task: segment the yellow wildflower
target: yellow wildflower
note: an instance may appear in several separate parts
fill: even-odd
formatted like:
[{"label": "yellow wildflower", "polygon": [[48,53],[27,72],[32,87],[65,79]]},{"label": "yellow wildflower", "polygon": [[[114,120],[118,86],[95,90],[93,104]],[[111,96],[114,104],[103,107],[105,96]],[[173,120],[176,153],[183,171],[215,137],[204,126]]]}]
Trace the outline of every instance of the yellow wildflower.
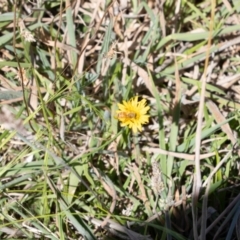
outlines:
[{"label": "yellow wildflower", "polygon": [[142,131],[142,125],[148,123],[150,115],[146,114],[150,108],[149,106],[146,106],[146,99],[142,99],[139,103],[138,100],[138,96],[134,97],[128,101],[123,101],[123,104],[118,103],[118,108],[120,109],[116,111],[116,117],[121,123],[121,127],[127,126],[132,129],[135,134],[138,131]]}]

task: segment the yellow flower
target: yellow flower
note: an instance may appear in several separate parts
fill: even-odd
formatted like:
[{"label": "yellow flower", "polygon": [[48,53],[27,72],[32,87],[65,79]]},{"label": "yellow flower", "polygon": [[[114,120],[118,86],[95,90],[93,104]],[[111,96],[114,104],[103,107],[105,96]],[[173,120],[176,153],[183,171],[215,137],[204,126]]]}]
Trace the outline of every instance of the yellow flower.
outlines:
[{"label": "yellow flower", "polygon": [[121,127],[127,126],[132,129],[135,134],[138,130],[142,132],[142,125],[148,123],[150,115],[146,114],[150,108],[149,106],[146,106],[146,99],[144,99],[139,102],[138,101],[138,96],[134,97],[128,101],[123,101],[123,104],[118,103],[118,108],[120,109],[116,111],[116,117],[121,123]]}]

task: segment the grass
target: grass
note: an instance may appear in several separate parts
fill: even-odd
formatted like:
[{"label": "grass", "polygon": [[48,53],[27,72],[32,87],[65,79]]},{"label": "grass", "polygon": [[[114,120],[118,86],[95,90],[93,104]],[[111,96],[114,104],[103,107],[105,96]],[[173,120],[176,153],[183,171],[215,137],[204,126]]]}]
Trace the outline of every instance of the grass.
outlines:
[{"label": "grass", "polygon": [[[162,6],[154,2],[136,1],[123,2],[79,1],[24,1],[16,5],[6,1],[0,1],[0,28],[0,78],[1,84],[0,99],[1,103],[0,122],[1,126],[0,143],[0,188],[1,194],[0,239],[196,239],[239,239],[240,196],[239,191],[239,98],[239,59],[240,1],[174,1],[166,0]],[[148,101],[150,120],[143,131],[136,134],[126,127],[122,128],[116,118],[117,104],[130,99],[135,96]]]}]

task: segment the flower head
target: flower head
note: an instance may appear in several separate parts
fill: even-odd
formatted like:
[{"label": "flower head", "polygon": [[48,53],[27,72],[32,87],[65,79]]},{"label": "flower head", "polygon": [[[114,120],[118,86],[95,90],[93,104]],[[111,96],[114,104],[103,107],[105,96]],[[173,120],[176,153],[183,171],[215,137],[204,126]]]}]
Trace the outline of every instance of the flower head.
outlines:
[{"label": "flower head", "polygon": [[146,114],[150,108],[149,106],[146,106],[146,99],[144,99],[138,102],[138,96],[134,97],[128,101],[123,101],[123,104],[118,103],[118,108],[120,109],[116,111],[116,117],[121,123],[121,127],[127,126],[132,129],[135,134],[138,131],[142,131],[142,125],[148,123],[149,119],[150,116]]}]

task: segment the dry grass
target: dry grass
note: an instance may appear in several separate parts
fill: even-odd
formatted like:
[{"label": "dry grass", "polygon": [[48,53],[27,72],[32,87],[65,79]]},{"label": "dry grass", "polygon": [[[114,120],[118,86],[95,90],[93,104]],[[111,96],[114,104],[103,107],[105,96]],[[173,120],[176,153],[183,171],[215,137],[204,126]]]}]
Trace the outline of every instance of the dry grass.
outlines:
[{"label": "dry grass", "polygon": [[[0,239],[157,239],[239,239],[239,149],[238,136],[239,132],[240,68],[240,16],[240,1],[174,1],[166,0],[161,3],[150,1],[113,1],[109,2],[99,1],[22,1],[15,5],[6,1],[0,1],[0,24],[1,28],[0,45],[0,96],[1,106],[0,121],[1,125],[0,146],[1,157],[0,174],[1,204],[0,225]],[[115,115],[118,103],[137,95],[149,101],[151,120],[141,133],[133,135],[129,129],[120,127]]]}]

